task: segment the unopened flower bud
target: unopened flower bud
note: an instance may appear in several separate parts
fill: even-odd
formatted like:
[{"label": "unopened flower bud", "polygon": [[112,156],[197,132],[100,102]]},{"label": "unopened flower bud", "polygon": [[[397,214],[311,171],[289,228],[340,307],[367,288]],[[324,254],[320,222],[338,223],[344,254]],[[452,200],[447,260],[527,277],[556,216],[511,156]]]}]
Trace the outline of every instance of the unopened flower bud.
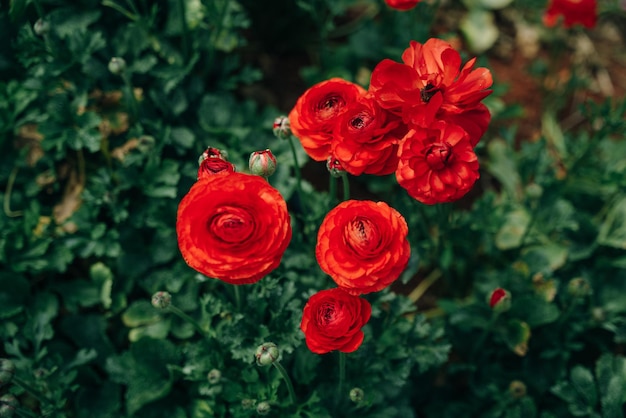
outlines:
[{"label": "unopened flower bud", "polygon": [[511,295],[507,290],[500,288],[496,288],[491,294],[489,298],[489,306],[496,312],[504,312],[509,310],[511,306]]},{"label": "unopened flower bud", "polygon": [[39,18],[35,23],[33,26],[33,29],[36,35],[40,36],[44,36],[45,35],[49,32],[50,28],[50,23],[46,20]]},{"label": "unopened flower bud", "polygon": [[567,290],[570,295],[577,298],[588,296],[591,292],[591,287],[588,281],[584,278],[578,277],[570,280],[567,286]]},{"label": "unopened flower bud", "polygon": [[108,68],[111,73],[115,75],[120,75],[125,71],[126,67],[126,63],[124,59],[120,57],[112,57],[108,64]]},{"label": "unopened flower bud", "polygon": [[254,408],[256,401],[255,399],[245,398],[243,400],[242,398],[241,404],[242,408],[246,410]]},{"label": "unopened flower bud", "polygon": [[331,156],[327,159],[326,166],[331,176],[338,178],[342,176],[345,171],[339,160]]},{"label": "unopened flower bud", "polygon": [[12,361],[8,359],[2,358],[0,361],[0,386],[7,384],[11,381],[15,373],[15,365]]},{"label": "unopened flower bud", "polygon": [[255,356],[256,361],[257,365],[262,366],[269,365],[273,363],[278,360],[279,356],[279,352],[278,348],[276,344],[271,342],[266,342],[259,346],[256,351]]},{"label": "unopened flower bud", "polygon": [[266,415],[270,413],[271,407],[269,403],[265,401],[263,401],[258,404],[256,408],[257,414],[262,415]]},{"label": "unopened flower bud", "polygon": [[249,169],[252,174],[259,175],[267,178],[275,172],[276,168],[276,158],[269,149],[261,151],[252,152],[249,159]]},{"label": "unopened flower bud", "polygon": [[511,396],[515,399],[519,399],[525,396],[527,391],[526,385],[523,382],[518,380],[515,380],[510,382],[509,388],[509,392]]},{"label": "unopened flower bud", "polygon": [[16,408],[19,406],[19,403],[14,395],[6,393],[0,397],[0,418],[10,418],[14,416]]},{"label": "unopened flower bud", "polygon": [[221,371],[216,369],[213,369],[209,371],[207,375],[207,379],[210,384],[214,385],[220,382],[222,376]]},{"label": "unopened flower bud", "polygon": [[157,292],[153,295],[151,300],[152,306],[158,309],[167,309],[171,304],[171,294],[165,291],[161,291]]},{"label": "unopened flower bud", "polygon": [[532,184],[528,184],[525,188],[526,194],[529,198],[534,200],[538,199],[542,196],[543,192],[543,189],[541,185],[534,183],[530,183]]},{"label": "unopened flower bud", "polygon": [[288,116],[279,116],[274,120],[273,125],[273,132],[276,137],[280,139],[284,139],[288,138],[291,134],[290,123]]},{"label": "unopened flower bud", "polygon": [[223,151],[213,147],[207,147],[207,148],[200,156],[198,160],[198,164],[200,165],[204,160],[211,158],[217,158],[227,160],[227,158],[226,151]]},{"label": "unopened flower bud", "polygon": [[359,403],[363,401],[364,397],[364,392],[361,388],[357,387],[350,389],[349,396],[351,401],[355,403]]}]

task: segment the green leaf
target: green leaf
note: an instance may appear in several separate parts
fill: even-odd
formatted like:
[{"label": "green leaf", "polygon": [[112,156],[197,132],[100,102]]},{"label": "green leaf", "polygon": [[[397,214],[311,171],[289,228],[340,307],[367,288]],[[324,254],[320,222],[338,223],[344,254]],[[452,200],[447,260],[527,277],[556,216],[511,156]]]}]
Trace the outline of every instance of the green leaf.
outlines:
[{"label": "green leaf", "polygon": [[497,248],[501,250],[506,250],[516,248],[520,246],[526,234],[527,229],[530,223],[530,215],[526,210],[520,207],[506,214],[505,222],[498,231],[495,237],[495,243]]},{"label": "green leaf", "polygon": [[493,46],[498,38],[499,34],[499,30],[495,23],[493,12],[480,8],[475,8],[469,10],[462,19],[459,26],[468,43],[469,48],[475,53],[481,53],[487,50]]},{"label": "green leaf", "polygon": [[503,186],[510,198],[519,201],[523,194],[522,192],[521,181],[513,150],[507,144],[503,139],[493,139],[487,144],[487,149],[489,157],[485,164],[487,169]]},{"label": "green leaf", "polygon": [[613,204],[599,230],[597,241],[602,245],[620,249],[626,249],[626,196],[623,196]]},{"label": "green leaf", "polygon": [[162,320],[162,316],[160,312],[151,305],[151,303],[146,300],[139,300],[132,303],[122,315],[122,320],[127,327],[135,327],[152,324]]},{"label": "green leaf", "polygon": [[22,311],[25,307],[25,302],[30,292],[30,287],[28,282],[25,278],[18,274],[7,272],[0,272],[0,319],[6,319]]},{"label": "green leaf", "polygon": [[556,244],[547,244],[528,247],[522,252],[523,258],[532,271],[548,272],[552,272],[564,266],[567,260],[568,254],[567,248]]}]

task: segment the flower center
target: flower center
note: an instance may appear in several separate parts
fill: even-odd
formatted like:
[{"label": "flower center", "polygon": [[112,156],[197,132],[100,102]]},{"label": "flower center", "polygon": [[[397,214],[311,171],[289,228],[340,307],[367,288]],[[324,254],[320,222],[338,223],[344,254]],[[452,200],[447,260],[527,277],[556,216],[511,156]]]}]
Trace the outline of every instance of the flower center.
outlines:
[{"label": "flower center", "polygon": [[325,120],[329,119],[335,116],[345,104],[345,102],[342,97],[334,94],[329,94],[319,101],[317,107],[317,112],[320,119]]},{"label": "flower center", "polygon": [[431,169],[435,170],[439,170],[445,167],[452,156],[452,148],[449,144],[445,143],[441,143],[439,144],[433,144],[426,152],[426,159],[427,163]]},{"label": "flower center", "polygon": [[335,320],[336,315],[336,311],[333,305],[329,303],[322,304],[317,312],[317,323],[321,325],[325,326],[331,323]]},{"label": "flower center", "polygon": [[364,112],[362,112],[351,118],[350,122],[349,122],[351,127],[357,130],[361,130],[365,128],[370,124],[373,119],[371,115]]},{"label": "flower center", "polygon": [[425,84],[427,85],[420,91],[421,98],[423,102],[428,103],[433,96],[438,92],[441,90],[430,83]]},{"label": "flower center", "polygon": [[249,214],[242,208],[224,207],[219,209],[209,221],[208,224],[209,229],[218,240],[227,243],[235,243],[242,242],[249,238],[254,229],[254,225]]},{"label": "flower center", "polygon": [[379,244],[380,237],[377,227],[369,219],[361,217],[356,217],[347,226],[345,232],[345,239],[347,244],[359,255],[366,258],[370,256],[375,255],[375,251]]}]

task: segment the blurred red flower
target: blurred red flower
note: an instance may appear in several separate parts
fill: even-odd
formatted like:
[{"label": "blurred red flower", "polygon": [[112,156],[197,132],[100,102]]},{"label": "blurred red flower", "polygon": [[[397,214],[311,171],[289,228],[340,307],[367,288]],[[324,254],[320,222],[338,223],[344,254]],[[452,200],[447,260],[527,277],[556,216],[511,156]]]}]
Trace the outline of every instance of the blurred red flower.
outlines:
[{"label": "blurred red flower", "polygon": [[383,202],[349,200],[341,203],[328,213],[319,228],[316,249],[316,258],[322,270],[326,273],[343,289],[352,294],[360,294],[380,291],[397,279],[406,267],[410,254],[410,246],[407,239],[408,227],[405,220],[401,214]]},{"label": "blurred red flower", "polygon": [[332,135],[338,118],[345,112],[346,108],[366,92],[363,88],[351,82],[338,78],[332,78],[312,86],[297,100],[296,104],[289,114],[289,118],[292,134],[299,138],[304,149],[311,158],[317,161],[325,161],[330,155]]},{"label": "blurred red flower", "polygon": [[425,204],[432,204],[450,202],[457,200],[468,192],[479,177],[479,164],[468,135],[463,129],[456,125],[441,121],[437,121],[428,128],[417,128],[409,132],[401,144],[400,159],[396,175],[398,182],[412,197]]},{"label": "blurred red flower", "polygon": [[311,351],[318,354],[323,354],[336,350],[343,352],[352,352],[358,349],[363,340],[364,335],[361,329],[369,320],[371,315],[371,305],[364,299],[350,294],[338,288],[319,291],[310,297],[303,309],[303,315],[300,327],[305,335],[305,342]]},{"label": "blurred red flower", "polygon": [[408,130],[400,118],[380,107],[371,95],[364,95],[349,106],[339,119],[334,132],[334,136],[331,148],[334,157],[340,161],[343,168],[351,174],[356,175],[364,174],[386,175],[394,172],[398,162],[397,151],[399,142]]},{"label": "blurred red flower", "polygon": [[390,7],[394,9],[405,11],[413,8],[414,7],[418,4],[420,0],[385,0],[385,3]]},{"label": "blurred red flower", "polygon": [[441,119],[450,121],[462,127],[469,135],[474,146],[486,130],[491,118],[490,112],[480,101],[490,94],[492,90],[487,90],[493,83],[491,72],[486,68],[474,68],[475,58],[470,60],[461,69],[461,56],[449,43],[439,39],[432,38],[423,44],[412,41],[402,56],[403,64],[387,59],[380,62],[373,71],[369,89],[382,107],[402,117],[404,122],[411,127],[428,127],[434,120]]},{"label": "blurred red flower", "polygon": [[284,200],[278,191],[269,185],[265,179],[259,176],[237,173],[226,175],[214,175],[198,180],[180,202],[178,209],[176,227],[179,248],[184,259],[190,267],[207,276],[234,284],[246,284],[258,281],[278,266],[291,238],[292,233],[289,214]]},{"label": "blurred red flower", "polygon": [[547,8],[544,13],[543,21],[546,26],[551,27],[556,25],[561,15],[563,18],[563,24],[566,28],[570,28],[576,24],[580,24],[587,28],[592,28],[596,25],[597,17],[597,0],[550,0]]}]

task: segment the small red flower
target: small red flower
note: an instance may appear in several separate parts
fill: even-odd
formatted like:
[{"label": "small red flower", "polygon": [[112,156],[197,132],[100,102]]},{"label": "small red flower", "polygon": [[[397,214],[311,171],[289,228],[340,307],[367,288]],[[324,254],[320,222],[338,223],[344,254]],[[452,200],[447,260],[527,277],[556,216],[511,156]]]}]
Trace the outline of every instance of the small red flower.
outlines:
[{"label": "small red flower", "polygon": [[577,24],[580,24],[587,28],[592,28],[596,25],[597,17],[597,0],[551,0],[543,15],[543,21],[546,26],[551,27],[556,25],[561,15],[563,18],[563,23],[564,27],[569,28]]},{"label": "small red flower", "polygon": [[366,92],[362,87],[340,78],[333,78],[317,84],[308,89],[299,99],[289,115],[289,119],[292,133],[299,139],[304,149],[311,158],[317,161],[325,161],[331,153],[332,134],[338,119],[352,103]]},{"label": "small red flower", "polygon": [[489,306],[494,310],[499,312],[503,312],[510,309],[511,303],[511,297],[510,293],[506,290],[502,288],[496,288],[491,294],[489,300]]},{"label": "small red flower", "polygon": [[323,290],[311,296],[303,309],[303,315],[300,327],[304,333],[307,346],[313,353],[323,354],[336,350],[348,353],[358,349],[364,338],[364,334],[361,328],[369,321],[371,314],[371,305],[364,299],[350,294],[338,288]]},{"label": "small red flower", "polygon": [[449,43],[439,39],[433,38],[422,44],[412,41],[402,55],[403,65],[387,59],[380,62],[372,73],[369,91],[372,92],[382,107],[400,116],[411,127],[428,127],[435,119],[442,119],[460,125],[469,135],[474,146],[486,130],[491,117],[490,112],[480,101],[491,93],[492,77],[490,71],[485,68],[474,68],[475,58],[470,60],[461,69],[461,56]]},{"label": "small red flower", "polygon": [[479,166],[478,161],[467,133],[458,126],[441,121],[437,121],[427,129],[418,128],[409,132],[401,144],[399,165],[396,174],[397,182],[413,197],[424,204],[434,204],[455,201],[467,193],[479,177]]},{"label": "small red flower", "polygon": [[235,166],[231,163],[227,161],[225,154],[216,148],[208,147],[202,154],[199,159],[199,167],[197,175],[198,180],[217,174],[226,173],[231,173],[235,172]]},{"label": "small red flower", "polygon": [[278,191],[272,187],[262,177],[240,173],[233,173],[228,175],[215,175],[198,180],[180,202],[177,215],[176,227],[179,249],[188,265],[204,275],[234,284],[244,284],[256,282],[275,269],[280,263],[282,256],[290,241],[292,233],[289,214],[284,200]]},{"label": "small red flower", "polygon": [[385,3],[390,7],[397,10],[405,11],[411,9],[416,6],[419,2],[421,0],[385,0]]},{"label": "small red flower", "polygon": [[405,220],[400,213],[383,202],[349,200],[341,203],[328,213],[319,228],[316,249],[316,258],[322,270],[326,273],[343,289],[352,294],[360,294],[380,291],[397,279],[406,267],[410,254],[410,246],[407,239],[408,227]]},{"label": "small red flower", "polygon": [[398,160],[397,154],[398,144],[408,129],[402,122],[400,118],[380,107],[371,95],[364,95],[348,107],[336,124],[331,149],[333,154],[341,163],[347,172],[354,175],[368,174],[385,175],[395,172]]}]

